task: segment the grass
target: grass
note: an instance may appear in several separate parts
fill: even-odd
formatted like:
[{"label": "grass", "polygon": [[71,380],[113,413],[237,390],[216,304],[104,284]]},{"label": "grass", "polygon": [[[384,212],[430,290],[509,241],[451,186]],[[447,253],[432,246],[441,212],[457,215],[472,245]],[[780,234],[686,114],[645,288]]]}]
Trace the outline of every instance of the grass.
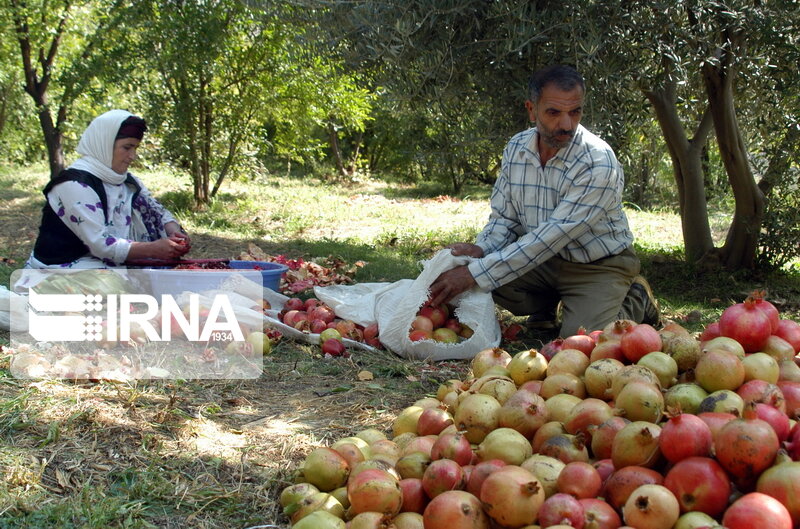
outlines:
[{"label": "grass", "polygon": [[[286,528],[287,521],[276,502],[280,490],[293,480],[299,464],[310,450],[369,426],[388,431],[397,412],[422,397],[434,393],[441,382],[467,375],[467,362],[413,362],[385,353],[358,352],[346,359],[322,359],[316,346],[282,340],[265,359],[265,372],[258,380],[137,382],[131,384],[18,380],[10,375],[8,350],[0,351],[0,528],[62,527],[69,528],[241,528],[261,525]],[[488,189],[471,189],[455,199],[431,185],[413,189],[369,180],[350,183],[322,182],[313,178],[268,176],[228,183],[219,197],[204,212],[190,209],[191,191],[180,176],[163,171],[141,174],[155,195],[178,215],[194,239],[193,257],[234,257],[254,243],[270,254],[309,258],[335,256],[348,262],[365,261],[354,277],[357,282],[390,281],[417,276],[420,262],[448,243],[473,239],[488,214]],[[629,210],[628,214],[646,274],[666,315],[696,332],[718,317],[723,309],[756,288],[766,288],[788,316],[797,319],[800,312],[800,281],[796,273],[699,273],[682,262],[680,222],[674,212]],[[12,271],[22,266],[35,239],[41,209],[45,167],[0,167],[0,281],[6,285]],[[504,345],[512,352],[540,344],[539,337],[526,334],[520,342]],[[713,215],[717,238],[723,237],[727,216]],[[0,345],[8,345],[8,334],[0,336]]]}]

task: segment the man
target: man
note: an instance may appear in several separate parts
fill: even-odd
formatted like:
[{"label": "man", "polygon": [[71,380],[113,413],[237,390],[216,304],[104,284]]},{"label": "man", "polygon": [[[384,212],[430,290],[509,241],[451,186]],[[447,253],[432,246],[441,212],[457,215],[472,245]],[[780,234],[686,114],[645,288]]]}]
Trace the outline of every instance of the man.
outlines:
[{"label": "man", "polygon": [[556,65],[537,71],[529,81],[529,96],[524,106],[535,126],[514,136],[504,150],[501,171],[492,192],[490,219],[474,244],[458,243],[450,247],[454,255],[466,255],[477,258],[468,265],[457,267],[440,275],[431,287],[431,303],[440,304],[475,286],[493,293],[494,301],[516,315],[528,315],[530,327],[554,328],[557,305],[562,304],[561,336],[573,335],[582,327],[589,331],[601,328],[616,319],[626,319],[657,325],[660,317],[648,283],[639,275],[640,263],[632,248],[633,238],[622,208],[623,172],[611,148],[602,140],[580,125],[584,105],[585,85],[582,76],[570,66]]}]

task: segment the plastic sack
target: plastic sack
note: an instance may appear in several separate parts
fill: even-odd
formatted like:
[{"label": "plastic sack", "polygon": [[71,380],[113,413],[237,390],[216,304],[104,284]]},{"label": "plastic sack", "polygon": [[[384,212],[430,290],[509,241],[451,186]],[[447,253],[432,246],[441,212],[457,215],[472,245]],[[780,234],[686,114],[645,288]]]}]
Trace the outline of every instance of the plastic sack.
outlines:
[{"label": "plastic sack", "polygon": [[402,357],[423,360],[470,359],[483,349],[500,346],[501,334],[491,293],[474,288],[459,295],[449,303],[455,307],[455,315],[460,322],[471,327],[474,333],[471,337],[458,343],[451,344],[428,340],[414,342],[409,339],[409,329],[416,314],[429,297],[430,286],[440,274],[457,266],[468,264],[474,259],[466,256],[453,256],[449,249],[444,249],[423,263],[423,270],[415,280],[406,279],[391,283],[365,283],[353,285],[339,285],[315,288],[315,296],[333,308],[338,317],[350,319],[362,325],[378,322],[380,341],[386,348]]},{"label": "plastic sack", "polygon": [[0,330],[16,332],[27,331],[27,309],[28,311],[27,297],[18,294],[9,290],[4,286],[0,286]]}]

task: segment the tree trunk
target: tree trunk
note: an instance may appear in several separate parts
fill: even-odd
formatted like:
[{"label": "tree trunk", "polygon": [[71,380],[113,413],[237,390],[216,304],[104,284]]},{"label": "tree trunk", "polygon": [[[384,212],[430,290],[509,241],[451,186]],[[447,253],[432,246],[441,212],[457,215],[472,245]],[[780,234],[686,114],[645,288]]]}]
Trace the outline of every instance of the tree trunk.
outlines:
[{"label": "tree trunk", "polygon": [[57,55],[72,3],[68,2],[63,3],[58,26],[54,29],[50,46],[46,54],[40,48],[38,62],[42,69],[42,77],[38,75],[34,60],[29,30],[25,14],[26,4],[11,3],[13,21],[21,53],[24,77],[24,88],[34,101],[47,149],[51,178],[56,176],[66,167],[62,147],[63,136],[59,126],[66,118],[66,108],[62,106],[58,111],[56,123],[52,119],[47,94],[54,60]]},{"label": "tree trunk", "polygon": [[712,121],[709,112],[705,113],[699,124],[692,139],[687,138],[676,107],[675,83],[669,83],[662,87],[644,91],[653,107],[672,160],[674,177],[677,186],[686,258],[688,262],[693,263],[698,261],[714,248],[709,222],[701,158],[703,146],[711,129]]},{"label": "tree trunk", "polygon": [[[735,110],[733,87],[734,69],[732,63],[734,54],[728,49],[722,49],[715,65],[707,62],[702,69],[721,157],[734,195],[735,207],[733,219],[720,255],[722,264],[728,268],[754,268],[758,239],[764,212],[764,196],[755,181],[747,156],[748,152],[741,134]],[[739,34],[728,35],[729,46],[737,46],[741,41]]]},{"label": "tree trunk", "polygon": [[347,173],[344,164],[340,147],[339,148],[338,135],[335,126],[332,121],[328,121],[328,131],[329,141],[339,175],[343,177],[347,176]]}]

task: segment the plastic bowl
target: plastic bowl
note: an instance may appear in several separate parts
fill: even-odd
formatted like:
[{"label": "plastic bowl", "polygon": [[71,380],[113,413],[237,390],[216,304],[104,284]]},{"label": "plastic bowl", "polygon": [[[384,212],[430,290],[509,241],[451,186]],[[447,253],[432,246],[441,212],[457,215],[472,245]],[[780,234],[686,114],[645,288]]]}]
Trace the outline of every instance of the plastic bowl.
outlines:
[{"label": "plastic bowl", "polygon": [[287,265],[271,262],[251,261],[241,260],[231,260],[229,263],[230,268],[242,270],[259,270],[262,275],[263,286],[272,290],[278,292],[281,277],[288,269]]},{"label": "plastic bowl", "polygon": [[154,296],[169,295],[178,295],[185,291],[197,293],[220,288],[223,281],[232,275],[234,271],[229,269],[209,270],[175,269],[147,269],[146,273],[149,279],[151,292]]}]

